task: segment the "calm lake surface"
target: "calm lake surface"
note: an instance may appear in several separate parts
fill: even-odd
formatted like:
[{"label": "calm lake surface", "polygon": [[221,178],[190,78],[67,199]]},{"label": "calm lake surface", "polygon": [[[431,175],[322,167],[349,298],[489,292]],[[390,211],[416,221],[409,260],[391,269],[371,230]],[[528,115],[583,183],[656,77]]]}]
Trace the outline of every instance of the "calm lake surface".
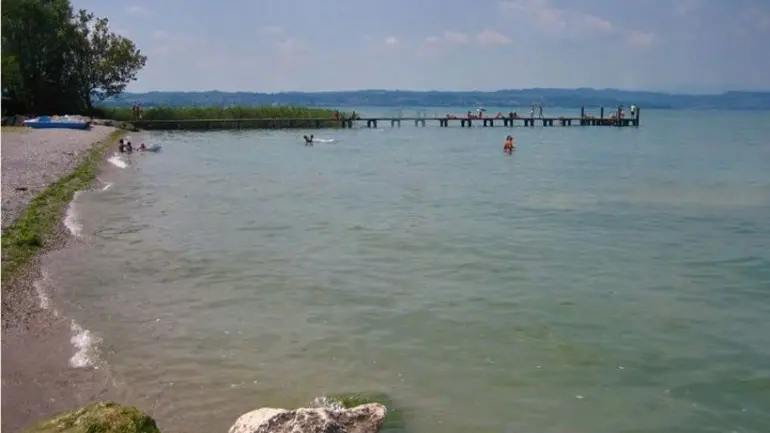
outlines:
[{"label": "calm lake surface", "polygon": [[[134,139],[163,145],[161,153],[126,157],[125,170],[109,165],[100,177],[112,187],[81,194],[74,205],[86,247],[78,247],[52,270],[66,312],[92,333],[94,364],[110,372],[125,399],[153,413],[163,429],[191,433],[225,432],[238,415],[261,406],[296,407],[326,393],[384,391],[406,412],[406,430],[414,433],[459,432],[769,432],[770,420],[770,112],[644,111],[641,128],[448,128],[380,125],[380,129],[271,132],[153,133]],[[311,132],[333,142],[304,147],[301,136]],[[503,138],[512,132],[518,148],[510,157],[502,152]]]}]

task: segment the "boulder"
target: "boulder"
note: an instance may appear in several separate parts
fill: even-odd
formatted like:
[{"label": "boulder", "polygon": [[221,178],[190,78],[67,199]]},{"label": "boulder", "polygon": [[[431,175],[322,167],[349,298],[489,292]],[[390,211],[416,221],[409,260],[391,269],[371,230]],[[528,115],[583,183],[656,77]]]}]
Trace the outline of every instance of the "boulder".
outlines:
[{"label": "boulder", "polygon": [[160,433],[155,421],[148,415],[133,407],[125,406],[111,402],[96,402],[74,411],[59,414],[48,420],[40,423],[28,429],[26,433]]},{"label": "boulder", "polygon": [[228,433],[377,433],[387,413],[386,407],[378,403],[368,403],[351,408],[337,407],[319,407],[290,410],[271,408],[262,408],[247,413],[238,418],[235,423],[230,429]]}]

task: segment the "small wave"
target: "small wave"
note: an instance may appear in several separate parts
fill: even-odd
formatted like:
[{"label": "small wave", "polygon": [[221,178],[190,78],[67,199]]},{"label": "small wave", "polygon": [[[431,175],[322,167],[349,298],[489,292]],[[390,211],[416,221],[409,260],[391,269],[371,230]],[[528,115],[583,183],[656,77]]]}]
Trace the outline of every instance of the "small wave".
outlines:
[{"label": "small wave", "polygon": [[316,397],[310,404],[310,407],[315,408],[323,408],[332,411],[340,411],[345,409],[343,404],[335,400],[331,399],[326,396]]},{"label": "small wave", "polygon": [[314,142],[323,143],[333,143],[337,141],[334,139],[312,138]]},{"label": "small wave", "polygon": [[65,226],[69,231],[71,235],[78,237],[81,235],[82,230],[82,226],[77,220],[77,215],[75,206],[75,202],[82,191],[77,191],[74,195],[72,200],[69,204],[65,213],[64,221],[63,222]]},{"label": "small wave", "polygon": [[40,278],[33,283],[33,286],[38,296],[40,308],[44,310],[51,311],[52,314],[57,317],[59,316],[59,312],[54,308],[53,308],[51,300],[45,289],[46,284],[49,280],[48,273],[42,269]]},{"label": "small wave", "polygon": [[70,340],[76,351],[69,361],[69,365],[74,368],[80,368],[96,366],[95,360],[96,358],[96,346],[101,340],[90,331],[84,328],[72,320],[70,325],[73,335]]},{"label": "small wave", "polygon": [[119,168],[124,169],[128,167],[128,164],[122,159],[117,155],[113,155],[115,156],[110,157],[107,161]]},{"label": "small wave", "polygon": [[104,185],[101,189],[102,191],[106,191],[107,190],[113,186],[113,183],[105,181],[101,179],[97,178],[97,181]]},{"label": "small wave", "polygon": [[43,286],[44,280],[48,277],[43,270],[43,272],[40,279],[36,280],[33,284],[39,299],[40,307],[45,310],[50,310],[51,306],[51,302],[49,297],[45,291]]}]

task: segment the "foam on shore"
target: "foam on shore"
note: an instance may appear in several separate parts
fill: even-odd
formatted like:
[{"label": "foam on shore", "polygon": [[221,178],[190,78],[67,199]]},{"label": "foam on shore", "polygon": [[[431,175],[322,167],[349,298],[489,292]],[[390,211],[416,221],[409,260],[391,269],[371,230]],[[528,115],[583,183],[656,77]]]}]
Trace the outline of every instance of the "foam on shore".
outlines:
[{"label": "foam on shore", "polygon": [[76,207],[75,203],[82,191],[77,191],[74,195],[72,200],[69,204],[66,210],[63,223],[70,233],[72,235],[76,237],[80,237],[83,229],[82,224],[78,221]]},{"label": "foam on shore", "polygon": [[[101,340],[89,330],[84,328],[74,320],[70,320],[70,329],[72,334],[70,341],[74,349],[74,353],[69,360],[69,365],[74,368],[97,367],[97,351],[96,346]],[[50,286],[50,279],[47,271],[43,269],[39,278],[32,284],[38,297],[40,308],[49,312],[55,317],[60,317],[60,314],[53,304],[46,288]]]},{"label": "foam on shore", "polygon": [[76,351],[69,361],[69,365],[74,368],[98,367],[96,363],[97,355],[96,345],[100,342],[100,338],[94,334],[89,330],[84,328],[72,319],[70,327],[72,334],[70,341],[74,347]]},{"label": "foam on shore", "polygon": [[119,168],[124,169],[128,167],[128,163],[121,158],[121,157],[117,155],[114,155],[109,158],[106,160],[115,166]]},{"label": "foam on shore", "polygon": [[58,311],[54,308],[53,308],[51,300],[45,289],[46,282],[49,280],[47,272],[45,270],[41,270],[40,278],[33,282],[33,286],[35,290],[38,297],[40,308],[44,310],[50,311],[54,316],[58,317],[59,315]]}]

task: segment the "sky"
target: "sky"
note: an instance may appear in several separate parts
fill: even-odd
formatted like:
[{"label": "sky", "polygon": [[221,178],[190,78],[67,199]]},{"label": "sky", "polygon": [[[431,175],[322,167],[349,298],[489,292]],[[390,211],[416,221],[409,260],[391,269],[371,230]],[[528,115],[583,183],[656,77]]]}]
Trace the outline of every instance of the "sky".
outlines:
[{"label": "sky", "polygon": [[112,30],[134,41],[149,60],[128,92],[217,90],[263,92],[374,89],[427,90],[488,90],[545,87],[569,88],[580,87],[634,89],[694,93],[713,93],[728,90],[770,89],[770,0],[300,0],[230,0],[219,2],[199,0],[73,0],[74,8],[83,8],[109,19]]}]

